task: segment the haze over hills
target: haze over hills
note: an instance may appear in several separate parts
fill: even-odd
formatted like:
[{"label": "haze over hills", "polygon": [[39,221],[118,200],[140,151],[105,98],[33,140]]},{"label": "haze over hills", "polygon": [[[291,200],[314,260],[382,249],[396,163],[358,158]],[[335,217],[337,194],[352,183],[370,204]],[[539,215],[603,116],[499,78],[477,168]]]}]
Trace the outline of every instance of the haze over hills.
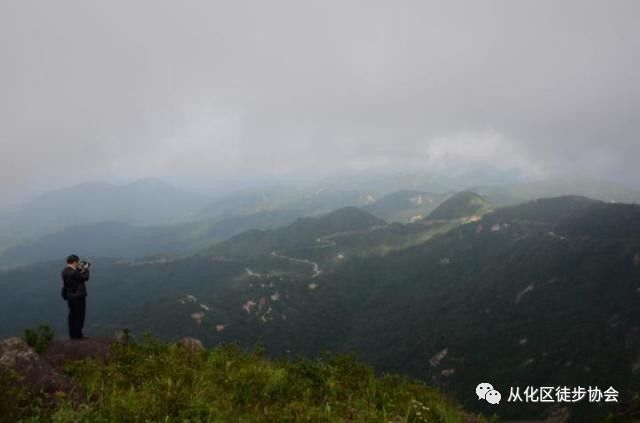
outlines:
[{"label": "haze over hills", "polygon": [[59,231],[71,226],[91,224],[114,221],[134,225],[146,225],[175,223],[193,220],[196,212],[206,205],[210,200],[205,196],[180,189],[156,179],[143,179],[127,185],[116,185],[100,182],[87,183],[51,192],[38,196],[18,209],[3,213],[0,217],[0,250],[16,243]]},{"label": "haze over hills", "polygon": [[189,253],[247,230],[273,228],[291,223],[298,217],[322,214],[343,206],[371,203],[373,199],[362,192],[313,188],[297,188],[290,186],[267,187],[240,191],[213,198],[181,190],[155,179],[145,179],[128,185],[120,186],[104,183],[89,183],[53,192],[37,197],[19,210],[0,214],[0,226],[4,231],[0,236],[0,267],[8,267],[58,258],[66,251],[84,251],[86,255],[133,258],[156,254],[180,254]]},{"label": "haze over hills", "polygon": [[389,222],[394,222],[405,223],[423,218],[427,216],[447,198],[450,194],[439,194],[430,192],[407,190],[400,190],[387,195],[379,199],[363,209]]},{"label": "haze over hills", "polygon": [[486,164],[478,165],[450,166],[443,160],[441,168],[426,171],[424,167],[412,170],[390,171],[377,171],[341,172],[316,182],[318,186],[332,190],[338,189],[359,191],[369,193],[377,199],[395,192],[408,191],[416,191],[434,193],[443,193],[460,191],[476,185],[514,184],[523,182],[528,180],[526,174],[515,168],[505,170]]},{"label": "haze over hills", "polygon": [[[403,223],[426,217],[452,193],[404,190],[387,193],[383,188],[395,185],[382,183],[373,175],[344,181],[344,187],[332,187],[337,181],[312,182],[305,185],[284,185],[247,189],[213,198],[180,190],[157,180],[149,179],[123,186],[100,183],[86,184],[40,196],[18,211],[0,213],[0,266],[9,267],[57,258],[69,251],[84,250],[86,255],[136,258],[152,255],[190,253],[249,229],[267,229],[285,225],[299,217],[319,215],[344,206],[358,206],[386,221]],[[640,193],[614,183],[585,179],[565,179],[522,183],[478,186],[469,190],[485,195],[493,205],[512,204],[546,196],[589,193],[595,199],[634,202],[640,197]],[[399,181],[420,185],[442,185],[442,181],[433,175],[407,175],[395,177]]]},{"label": "haze over hills", "polygon": [[300,216],[296,211],[286,211],[263,212],[239,216],[177,224],[137,226],[119,222],[106,222],[69,227],[61,231],[32,240],[23,242],[8,248],[0,254],[0,269],[51,260],[63,260],[67,253],[73,251],[81,251],[85,257],[107,257],[133,260],[149,256],[190,254],[245,231],[253,229],[267,229],[279,227],[290,223]]},{"label": "haze over hills", "polygon": [[483,196],[495,205],[504,205],[515,204],[540,198],[546,198],[565,195],[579,195],[607,202],[640,203],[640,190],[630,188],[622,184],[606,180],[581,177],[567,177],[565,178],[554,178],[516,183],[503,183],[475,186],[467,189]]},{"label": "haze over hills", "polygon": [[158,179],[149,178],[138,180],[126,185],[115,185],[102,182],[87,183],[51,192],[37,197],[20,209],[20,214],[23,219],[37,218],[43,220],[43,224],[59,226],[107,220],[116,220],[133,224],[151,224],[174,223],[193,219],[194,214],[211,201],[208,197],[178,188]]},{"label": "haze over hills", "polygon": [[322,186],[309,186],[281,185],[242,190],[226,195],[210,203],[197,214],[199,219],[218,219],[223,217],[248,215],[263,212],[271,212],[286,211],[295,212],[301,215],[315,215],[329,212],[338,208],[348,206],[359,206],[371,203],[375,199],[365,191],[353,190],[346,190],[339,187],[328,189]]},{"label": "haze over hills", "polygon": [[[90,213],[65,226],[64,222],[71,222],[76,213],[83,213],[82,208],[67,216],[65,207],[49,207],[50,219],[61,227],[50,232],[36,221],[27,230],[19,231],[39,216],[27,212],[22,215],[7,216],[4,222],[15,226],[16,239],[7,240],[0,250],[0,267],[10,267],[53,259],[61,259],[69,251],[83,251],[85,255],[134,259],[155,254],[188,254],[247,230],[276,228],[293,222],[296,218],[321,214],[345,206],[371,203],[373,199],[363,193],[352,191],[300,188],[285,186],[240,191],[213,199],[205,199],[204,206],[185,216],[180,206],[163,210],[165,221],[185,223],[153,223],[157,218],[142,222],[143,212],[134,203],[157,194],[162,183],[155,181],[141,181],[128,187],[136,189],[135,202],[128,198],[115,199],[112,195],[100,201],[121,202],[121,206],[112,206],[97,210],[101,202],[94,204],[97,213]],[[64,192],[83,196],[82,191],[71,188]],[[152,209],[165,206],[152,202],[143,204]],[[167,195],[167,201],[181,201],[179,197]],[[102,194],[102,189],[91,190],[97,196]],[[68,197],[63,197],[65,206],[70,207]],[[114,188],[108,184],[97,184],[96,186]],[[44,197],[56,197],[57,193],[51,193]],[[31,237],[25,239],[27,233],[33,233]],[[92,197],[83,195],[89,202]],[[39,204],[45,200],[33,201]]]}]

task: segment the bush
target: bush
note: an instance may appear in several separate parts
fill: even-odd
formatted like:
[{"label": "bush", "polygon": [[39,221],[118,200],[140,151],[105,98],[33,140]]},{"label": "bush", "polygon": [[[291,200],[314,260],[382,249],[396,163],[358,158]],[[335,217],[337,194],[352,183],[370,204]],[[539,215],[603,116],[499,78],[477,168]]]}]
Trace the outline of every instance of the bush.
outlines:
[{"label": "bush", "polygon": [[24,339],[27,344],[35,350],[39,354],[43,352],[46,348],[52,341],[54,337],[54,332],[49,326],[45,325],[41,325],[34,329],[26,329],[24,332]]}]

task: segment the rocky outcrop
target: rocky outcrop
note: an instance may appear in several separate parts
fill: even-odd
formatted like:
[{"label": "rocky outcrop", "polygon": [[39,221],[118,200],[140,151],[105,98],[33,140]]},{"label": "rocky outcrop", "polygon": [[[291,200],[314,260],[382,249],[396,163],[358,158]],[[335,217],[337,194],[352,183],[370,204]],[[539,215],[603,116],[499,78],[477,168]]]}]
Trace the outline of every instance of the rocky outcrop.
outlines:
[{"label": "rocky outcrop", "polygon": [[40,356],[20,338],[10,338],[0,342],[0,370],[9,371],[15,374],[20,382],[26,390],[35,395],[43,394],[46,400],[54,400],[56,393],[61,392],[69,394],[76,393],[79,391],[77,386],[66,376],[60,372]]},{"label": "rocky outcrop", "polygon": [[0,341],[0,371],[7,371],[15,375],[23,388],[33,395],[42,396],[48,401],[54,401],[57,393],[64,393],[73,398],[80,398],[81,390],[70,378],[63,373],[64,367],[71,362],[92,359],[103,361],[108,359],[110,349],[115,341],[107,339],[67,340],[53,341],[40,356],[21,338],[15,337]]},{"label": "rocky outcrop", "polygon": [[[109,359],[113,345],[118,341],[102,338],[94,338],[83,340],[57,340],[52,342],[41,355],[37,354],[23,339],[15,337],[0,341],[0,376],[7,372],[16,378],[21,387],[34,396],[42,397],[48,402],[54,402],[58,393],[63,393],[72,399],[77,400],[82,399],[82,390],[69,377],[64,374],[64,368],[71,363],[89,359],[105,362]],[[195,338],[186,337],[179,340],[177,344],[188,351],[193,352],[205,351],[201,341]]]}]

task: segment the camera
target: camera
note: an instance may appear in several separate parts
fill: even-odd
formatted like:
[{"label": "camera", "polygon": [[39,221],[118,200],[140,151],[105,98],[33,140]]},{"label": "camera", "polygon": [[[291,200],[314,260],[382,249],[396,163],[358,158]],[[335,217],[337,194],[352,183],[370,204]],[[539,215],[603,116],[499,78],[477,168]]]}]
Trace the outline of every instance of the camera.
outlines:
[{"label": "camera", "polygon": [[91,266],[91,263],[83,260],[82,262],[81,260],[78,266],[78,269],[82,271],[89,270]]}]

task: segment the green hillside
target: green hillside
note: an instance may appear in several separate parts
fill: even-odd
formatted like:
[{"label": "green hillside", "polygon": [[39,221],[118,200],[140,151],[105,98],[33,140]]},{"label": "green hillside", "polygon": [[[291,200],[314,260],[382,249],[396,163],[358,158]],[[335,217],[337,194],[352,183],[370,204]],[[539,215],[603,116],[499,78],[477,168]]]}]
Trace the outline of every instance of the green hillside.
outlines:
[{"label": "green hillside", "polygon": [[490,207],[489,203],[481,196],[473,192],[468,191],[464,191],[455,194],[442,203],[428,215],[427,219],[432,220],[449,220],[463,218],[481,214],[488,211]]},{"label": "green hillside", "polygon": [[0,420],[7,421],[50,422],[283,422],[421,422],[434,421],[455,423],[471,420],[454,402],[420,382],[392,375],[377,378],[372,370],[352,356],[328,356],[314,360],[267,360],[258,349],[246,353],[235,346],[221,346],[208,351],[191,351],[181,347],[149,340],[142,343],[126,342],[114,345],[107,362],[92,360],[67,364],[67,373],[80,390],[76,395],[59,395],[58,402],[49,406],[23,389],[10,373],[0,372],[0,380],[4,387],[12,386],[0,398]]},{"label": "green hillside", "polygon": [[[640,388],[633,372],[638,368],[640,311],[637,299],[640,285],[640,206],[593,203],[577,198],[564,198],[532,203],[487,214],[480,222],[466,225],[428,243],[378,259],[354,263],[333,281],[344,289],[347,281],[354,290],[364,279],[370,287],[362,306],[356,308],[346,339],[346,349],[360,351],[365,359],[381,368],[425,377],[451,389],[471,408],[477,403],[468,389],[482,375],[490,375],[497,386],[560,384],[614,384],[623,392],[638,392]],[[446,356],[434,366],[428,360],[445,350]],[[529,407],[529,413],[535,413],[536,407]]]},{"label": "green hillside", "polygon": [[234,257],[243,257],[261,255],[277,250],[303,248],[313,245],[317,247],[322,246],[322,237],[332,235],[366,230],[379,226],[387,225],[384,221],[356,207],[345,207],[318,217],[309,217],[301,218],[286,227],[266,231],[254,230],[238,235],[218,244],[207,250],[205,254]]},{"label": "green hillside", "polygon": [[438,194],[429,192],[409,190],[401,190],[388,195],[365,207],[364,210],[389,222],[394,222],[405,223],[424,218],[444,201],[450,195],[446,194]]}]

